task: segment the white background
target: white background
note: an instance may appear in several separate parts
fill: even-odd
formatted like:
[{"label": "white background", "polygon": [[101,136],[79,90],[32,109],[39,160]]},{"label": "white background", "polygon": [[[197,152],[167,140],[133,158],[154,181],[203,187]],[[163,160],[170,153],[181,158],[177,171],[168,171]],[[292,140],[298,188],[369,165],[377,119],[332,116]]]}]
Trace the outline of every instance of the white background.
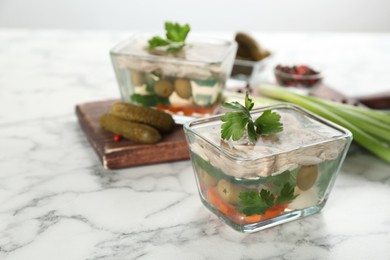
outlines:
[{"label": "white background", "polygon": [[238,30],[272,32],[390,32],[390,0],[384,0],[199,0],[193,1],[177,0],[58,0],[0,0],[0,28],[42,28],[94,30],[126,30],[161,31],[163,22],[167,20],[190,24],[193,31],[234,31]]}]

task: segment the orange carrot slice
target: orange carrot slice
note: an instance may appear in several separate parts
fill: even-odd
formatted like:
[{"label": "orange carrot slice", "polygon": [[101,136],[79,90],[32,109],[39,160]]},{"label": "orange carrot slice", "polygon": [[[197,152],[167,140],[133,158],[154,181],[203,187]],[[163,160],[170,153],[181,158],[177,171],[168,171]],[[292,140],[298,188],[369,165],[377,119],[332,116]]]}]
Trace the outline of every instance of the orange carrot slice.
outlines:
[{"label": "orange carrot slice", "polygon": [[264,215],[264,219],[266,219],[273,218],[278,216],[284,211],[287,206],[287,204],[281,204],[283,205],[274,206],[267,210]]},{"label": "orange carrot slice", "polygon": [[262,219],[262,215],[258,214],[253,214],[255,215],[248,216],[244,215],[244,219],[246,223],[250,224],[260,222]]},{"label": "orange carrot slice", "polygon": [[257,214],[249,216],[242,214],[237,211],[229,204],[224,201],[219,195],[216,188],[214,187],[209,187],[207,193],[207,197],[210,202],[222,213],[228,218],[232,221],[238,224],[250,224],[254,223],[259,222],[262,220],[262,215]]}]

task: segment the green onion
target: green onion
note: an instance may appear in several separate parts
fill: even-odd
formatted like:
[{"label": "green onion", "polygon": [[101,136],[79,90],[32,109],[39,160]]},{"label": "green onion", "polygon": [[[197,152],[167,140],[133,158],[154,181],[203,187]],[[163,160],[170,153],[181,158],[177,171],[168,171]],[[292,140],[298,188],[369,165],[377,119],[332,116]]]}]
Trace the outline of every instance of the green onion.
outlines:
[{"label": "green onion", "polygon": [[260,94],[270,98],[292,103],[296,104],[331,121],[340,125],[348,129],[352,132],[354,140],[363,147],[385,161],[390,163],[390,113],[367,108],[348,105],[322,99],[310,96],[302,95],[283,87],[271,86],[262,86],[258,90]]}]

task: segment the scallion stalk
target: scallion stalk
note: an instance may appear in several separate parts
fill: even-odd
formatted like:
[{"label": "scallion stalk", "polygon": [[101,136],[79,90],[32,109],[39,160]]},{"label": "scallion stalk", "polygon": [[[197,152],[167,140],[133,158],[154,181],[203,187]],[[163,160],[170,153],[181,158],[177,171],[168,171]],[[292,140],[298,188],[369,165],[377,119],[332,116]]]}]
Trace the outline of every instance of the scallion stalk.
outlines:
[{"label": "scallion stalk", "polygon": [[389,113],[366,108],[361,109],[353,106],[338,103],[330,101],[325,101],[321,99],[303,95],[282,87],[272,86],[262,86],[258,90],[260,94],[270,98],[292,103],[296,104],[331,121],[332,121],[350,130],[353,135],[354,140],[362,146],[377,156],[390,163],[389,128],[389,123],[390,117]]}]

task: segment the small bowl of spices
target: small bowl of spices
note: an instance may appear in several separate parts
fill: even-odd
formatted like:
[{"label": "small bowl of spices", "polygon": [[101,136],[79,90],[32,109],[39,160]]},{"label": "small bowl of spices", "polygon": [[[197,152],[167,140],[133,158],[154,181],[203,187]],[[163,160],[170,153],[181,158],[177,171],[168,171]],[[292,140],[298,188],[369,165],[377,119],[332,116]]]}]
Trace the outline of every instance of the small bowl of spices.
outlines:
[{"label": "small bowl of spices", "polygon": [[298,65],[290,65],[292,66],[278,64],[274,69],[274,73],[277,83],[282,86],[289,87],[294,87],[304,89],[310,89],[316,86],[323,81],[323,73],[318,69],[304,64]]}]

